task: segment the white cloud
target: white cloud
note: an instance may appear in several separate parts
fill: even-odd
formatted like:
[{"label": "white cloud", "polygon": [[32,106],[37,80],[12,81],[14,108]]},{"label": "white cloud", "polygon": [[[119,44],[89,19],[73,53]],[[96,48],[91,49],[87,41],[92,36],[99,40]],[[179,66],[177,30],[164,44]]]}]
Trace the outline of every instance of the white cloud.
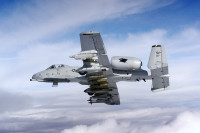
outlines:
[{"label": "white cloud", "polygon": [[[131,33],[127,35],[124,39],[109,38],[105,40],[105,44],[107,47],[109,52],[113,55],[119,54],[122,55],[136,55],[142,57],[140,58],[148,57],[150,53],[151,47],[153,45],[157,44],[164,45],[167,53],[167,56],[171,58],[168,60],[180,58],[181,53],[186,55],[181,57],[186,58],[188,58],[187,59],[192,56],[199,56],[198,52],[200,48],[199,45],[200,41],[198,37],[200,34],[200,30],[191,27],[183,30],[182,31],[171,34],[172,33],[168,33],[168,31],[164,29],[156,29],[149,32],[146,32],[137,34]],[[118,48],[119,47],[121,48],[120,52]],[[107,37],[109,35],[106,35],[106,39]]]},{"label": "white cloud", "polygon": [[[60,43],[55,43],[51,45],[41,44],[37,44],[34,46],[30,46],[25,49],[21,50],[16,57],[17,58],[7,60],[3,60],[0,62],[4,62],[1,65],[1,74],[0,78],[2,82],[2,87],[5,88],[15,88],[19,90],[19,88],[23,89],[28,87],[32,84],[34,84],[35,83],[29,81],[29,80],[34,73],[41,71],[53,64],[66,64],[68,63],[73,66],[74,65],[82,65],[82,62],[69,58],[69,56],[79,52],[80,47],[76,47],[77,45],[76,43],[72,42],[64,42]],[[9,84],[10,81],[12,81],[12,84]]]},{"label": "white cloud", "polygon": [[38,41],[44,40],[50,37],[55,38],[59,35],[67,32],[68,33],[72,31],[73,29],[78,27],[107,19],[117,18],[118,17],[129,14],[135,14],[151,10],[171,4],[173,0],[166,2],[161,2],[157,0],[141,0],[143,1],[131,0],[124,1],[118,0],[114,0],[106,1],[108,0],[95,1],[87,0],[83,1],[79,0],[73,0],[69,1],[65,0],[55,1],[32,1],[25,4],[20,3],[20,4],[10,11],[11,12],[6,18],[2,18],[0,26],[0,31],[1,35],[0,39],[0,43],[4,44],[1,48],[0,52],[2,53],[6,50],[11,52],[17,49],[24,48],[21,46],[34,45]]},{"label": "white cloud", "polygon": [[92,132],[99,133],[105,132],[114,133],[160,133],[187,133],[191,132],[195,133],[199,133],[200,131],[199,122],[200,124],[200,113],[198,112],[185,112],[177,116],[177,118],[171,121],[169,121],[166,123],[155,123],[153,124],[149,123],[149,125],[142,125],[139,123],[134,123],[130,121],[120,121],[120,122],[114,119],[110,119],[90,125],[78,125],[72,128],[66,129],[60,132],[63,133],[94,133]]},{"label": "white cloud", "polygon": [[[148,59],[148,58],[150,54],[151,46],[157,44],[161,44],[165,42],[165,40],[163,39],[167,38],[167,31],[163,29],[156,29],[149,32],[139,33],[140,34],[129,33],[125,38],[120,40],[115,38],[110,38],[106,40],[105,39],[105,44],[108,50],[108,55],[112,54],[110,55],[114,56],[115,55],[136,56],[143,59],[143,58]],[[146,65],[145,63],[144,65]]]},{"label": "white cloud", "polygon": [[10,93],[4,90],[1,90],[0,88],[0,104],[1,108],[0,109],[0,113],[1,113],[9,111],[13,112],[11,111],[23,110],[29,108],[31,108],[34,104],[34,100],[32,96],[31,98],[31,96],[19,93]]},{"label": "white cloud", "polygon": [[119,123],[119,124],[114,120],[110,119],[112,120],[107,120],[101,123],[99,123],[92,125],[88,127],[89,126],[83,125],[77,126],[71,129],[67,129],[61,132],[62,133],[95,133],[93,132],[98,133],[103,133],[101,132],[109,133],[107,132],[112,133],[126,133],[130,130],[129,127],[130,126],[129,123]]},{"label": "white cloud", "polygon": [[166,124],[166,125],[161,126],[155,129],[154,129],[153,133],[161,133],[159,132],[166,133],[187,133],[191,132],[195,133],[199,133],[200,131],[199,122],[200,124],[200,112],[186,112],[181,114],[180,114],[175,120],[171,122]]}]

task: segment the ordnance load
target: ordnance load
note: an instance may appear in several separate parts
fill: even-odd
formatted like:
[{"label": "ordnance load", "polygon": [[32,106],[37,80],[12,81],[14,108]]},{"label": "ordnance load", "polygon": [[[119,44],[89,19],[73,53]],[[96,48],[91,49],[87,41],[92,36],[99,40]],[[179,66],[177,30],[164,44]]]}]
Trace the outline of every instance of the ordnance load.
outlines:
[{"label": "ordnance load", "polygon": [[93,96],[92,95],[91,100],[109,100],[111,97],[108,95],[104,95],[106,96]]},{"label": "ordnance load", "polygon": [[110,101],[111,98],[108,94],[107,98],[105,95],[105,97],[95,96],[90,97],[89,101],[88,99],[89,103],[92,103],[90,104],[95,103],[106,103]]},{"label": "ordnance load", "polygon": [[86,59],[82,61],[87,62],[92,62],[97,63],[99,61],[96,59]]},{"label": "ordnance load", "polygon": [[102,78],[100,79],[94,80],[90,80],[89,83],[92,84],[100,84],[98,83],[106,82],[107,83],[108,82],[107,78]]},{"label": "ordnance load", "polygon": [[90,73],[99,72],[106,71],[110,68],[105,67],[101,67],[97,66],[99,67],[92,66],[94,67],[83,68],[76,70],[80,73],[84,73],[85,72]]},{"label": "ordnance load", "polygon": [[108,83],[105,83],[103,84],[91,85],[91,88],[97,88],[108,87]]},{"label": "ordnance load", "polygon": [[83,51],[78,54],[71,56],[69,57],[72,58],[73,58],[77,60],[81,60],[92,59],[92,58],[97,56],[97,51],[95,50],[90,50],[86,51]]},{"label": "ordnance load", "polygon": [[95,99],[89,99],[88,101],[90,102],[87,102],[91,104],[96,103],[104,103],[109,104],[109,100],[105,100]]},{"label": "ordnance load", "polygon": [[103,78],[104,78],[104,75],[95,75],[93,76],[86,76],[86,78],[90,79]]},{"label": "ordnance load", "polygon": [[84,91],[84,92],[89,93],[102,93],[112,91],[112,89],[108,88],[89,88],[85,90]]},{"label": "ordnance load", "polygon": [[108,81],[107,78],[104,78],[96,80],[98,82],[107,82]]}]

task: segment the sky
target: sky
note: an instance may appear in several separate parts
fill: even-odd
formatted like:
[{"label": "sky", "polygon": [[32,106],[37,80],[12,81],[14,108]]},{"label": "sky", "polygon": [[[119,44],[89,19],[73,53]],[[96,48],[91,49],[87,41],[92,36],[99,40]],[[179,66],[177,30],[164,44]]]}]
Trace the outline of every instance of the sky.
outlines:
[{"label": "sky", "polygon": [[[186,133],[191,132],[196,133],[200,133],[200,78],[199,74],[200,56],[200,13],[199,9],[200,1],[194,0],[171,0],[165,1],[153,0],[66,0],[1,0],[0,5],[0,84],[0,133],[97,133],[101,132],[118,133]],[[48,83],[30,82],[30,79],[34,73],[41,71],[53,64],[66,64],[74,66],[82,66],[82,62],[69,58],[69,56],[81,52],[79,34],[85,31],[97,31],[101,33],[109,58],[113,56],[128,56],[140,58],[143,62],[142,68],[148,70],[147,65],[152,45],[159,44],[165,46],[169,66],[170,80],[170,88],[165,91],[157,93],[151,93],[151,81],[143,82],[121,82],[117,83],[121,101],[121,105],[117,106],[111,106],[104,104],[95,104],[91,105],[87,103],[89,97],[83,91],[88,87],[75,83],[61,83],[57,88],[51,87],[53,85]]]}]

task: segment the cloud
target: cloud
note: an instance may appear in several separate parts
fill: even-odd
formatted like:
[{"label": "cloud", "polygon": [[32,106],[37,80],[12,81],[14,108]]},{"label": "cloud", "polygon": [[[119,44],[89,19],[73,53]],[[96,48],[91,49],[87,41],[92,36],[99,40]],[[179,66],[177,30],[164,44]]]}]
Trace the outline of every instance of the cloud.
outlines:
[{"label": "cloud", "polygon": [[[33,82],[31,83],[29,79],[31,78],[34,73],[41,71],[53,64],[67,64],[64,62],[69,62],[72,66],[77,64],[81,66],[83,62],[77,61],[77,62],[73,59],[69,58],[69,56],[79,52],[80,47],[75,47],[73,46],[78,45],[74,42],[70,42],[65,41],[67,42],[55,43],[51,44],[53,45],[47,45],[44,43],[37,44],[34,46],[30,46],[25,49],[21,50],[15,57],[16,58],[5,60],[1,60],[2,63],[0,72],[1,72],[0,78],[2,82],[2,87],[5,88],[16,88],[17,90],[16,86],[17,86],[22,89],[31,86],[31,84],[35,84]],[[10,81],[12,81],[12,84],[9,84]]]},{"label": "cloud", "polygon": [[200,124],[200,112],[185,112],[181,114],[180,114],[175,120],[165,125],[159,127],[155,129],[154,129],[153,133],[161,133],[159,132],[166,133],[189,133],[187,132],[199,133],[200,131],[199,122]]},{"label": "cloud", "polygon": [[[118,0],[114,0],[106,1],[108,0],[94,1],[88,0],[84,1],[78,0],[68,1],[64,0],[56,1],[32,1],[24,3],[17,4],[14,9],[12,9],[7,17],[2,17],[0,28],[0,35],[1,33],[0,42],[1,44],[5,44],[1,48],[0,52],[5,54],[5,50],[11,53],[22,48],[25,46],[33,45],[37,42],[43,40],[52,40],[67,33],[70,33],[72,30],[84,25],[86,25],[97,22],[107,19],[117,18],[129,14],[136,14],[147,11],[159,8],[173,3],[173,0],[166,2],[161,2],[157,0],[141,0],[143,1],[131,0],[124,1]],[[73,10],[77,8],[79,10]]]},{"label": "cloud", "polygon": [[[151,46],[157,44],[164,45],[166,49],[167,55],[171,59],[172,56],[177,56],[174,59],[180,58],[179,54],[180,55],[186,54],[185,55],[181,57],[185,58],[188,54],[187,58],[191,57],[192,56],[198,56],[198,50],[200,49],[199,45],[200,41],[198,37],[200,34],[200,30],[192,27],[189,28],[185,29],[184,29],[178,32],[172,34],[168,31],[165,29],[157,29],[147,32],[137,34],[131,33],[129,34],[125,37],[121,39],[116,39],[115,37],[111,38],[108,38],[108,39],[104,41],[107,47],[108,47],[108,51],[113,51],[109,53],[113,54],[111,55],[117,54],[117,53],[123,55],[132,55],[134,54],[143,58],[144,57],[149,56]],[[117,48],[123,46],[121,51],[119,52]],[[106,35],[106,39],[107,37],[109,35]]]},{"label": "cloud", "polygon": [[[172,119],[174,115],[180,111],[180,109],[159,108],[133,109],[128,109],[127,107],[115,108],[114,106],[110,107],[106,106],[92,106],[80,105],[82,106],[76,104],[75,106],[69,105],[68,106],[66,101],[65,107],[64,105],[58,106],[54,106],[54,103],[48,104],[49,106],[38,106],[33,108],[35,109],[31,109],[20,111],[12,112],[5,114],[1,114],[0,125],[1,123],[0,131],[11,132],[24,132],[28,133],[37,132],[47,132],[51,133],[58,132],[62,130],[67,128],[71,128],[75,126],[84,124],[88,125],[92,125],[95,123],[101,123],[101,122],[109,119],[113,119],[119,122],[131,123],[136,124],[140,123],[142,125],[156,123],[161,124],[158,122],[165,122],[169,120],[167,119]],[[16,127],[18,128],[9,128],[10,126]],[[146,112],[148,114],[142,114]],[[114,117],[118,115],[120,117]],[[155,117],[159,115],[161,117]]]},{"label": "cloud", "polygon": [[29,108],[33,106],[34,100],[31,96],[25,94],[17,93],[12,93],[2,90],[0,90],[0,104],[1,108],[0,109],[0,113],[6,112],[13,111],[23,110]]},{"label": "cloud", "polygon": [[199,122],[200,124],[200,112],[184,112],[177,116],[176,119],[173,120],[163,124],[164,123],[157,123],[146,125],[140,125],[140,123],[135,123],[128,121],[120,121],[120,122],[114,119],[109,119],[95,124],[89,125],[78,125],[72,128],[66,129],[60,132],[63,133],[94,133],[92,132],[99,133],[103,132],[116,133],[161,133],[189,133],[187,132],[199,133],[200,131]]},{"label": "cloud", "polygon": [[99,133],[103,132],[116,133],[127,133],[129,129],[129,123],[119,123],[119,124],[114,120],[110,119],[112,120],[107,120],[101,123],[99,123],[89,126],[89,127],[85,125],[80,125],[75,127],[71,129],[67,129],[61,132],[62,133],[94,133],[92,132]]}]

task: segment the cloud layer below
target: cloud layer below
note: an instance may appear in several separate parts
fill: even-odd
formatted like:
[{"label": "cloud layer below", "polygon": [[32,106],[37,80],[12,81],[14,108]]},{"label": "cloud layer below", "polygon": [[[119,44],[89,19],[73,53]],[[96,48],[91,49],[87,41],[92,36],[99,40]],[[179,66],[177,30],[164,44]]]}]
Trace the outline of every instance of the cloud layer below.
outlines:
[{"label": "cloud layer below", "polygon": [[191,132],[195,133],[199,133],[200,131],[199,122],[200,124],[200,112],[184,112],[177,116],[174,120],[170,121],[167,123],[159,123],[161,124],[156,123],[147,125],[140,125],[140,123],[134,123],[127,121],[118,121],[114,119],[110,119],[94,124],[89,126],[85,125],[79,125],[72,128],[63,130],[61,133],[100,133],[104,132],[115,133],[159,133],[187,133]]}]

